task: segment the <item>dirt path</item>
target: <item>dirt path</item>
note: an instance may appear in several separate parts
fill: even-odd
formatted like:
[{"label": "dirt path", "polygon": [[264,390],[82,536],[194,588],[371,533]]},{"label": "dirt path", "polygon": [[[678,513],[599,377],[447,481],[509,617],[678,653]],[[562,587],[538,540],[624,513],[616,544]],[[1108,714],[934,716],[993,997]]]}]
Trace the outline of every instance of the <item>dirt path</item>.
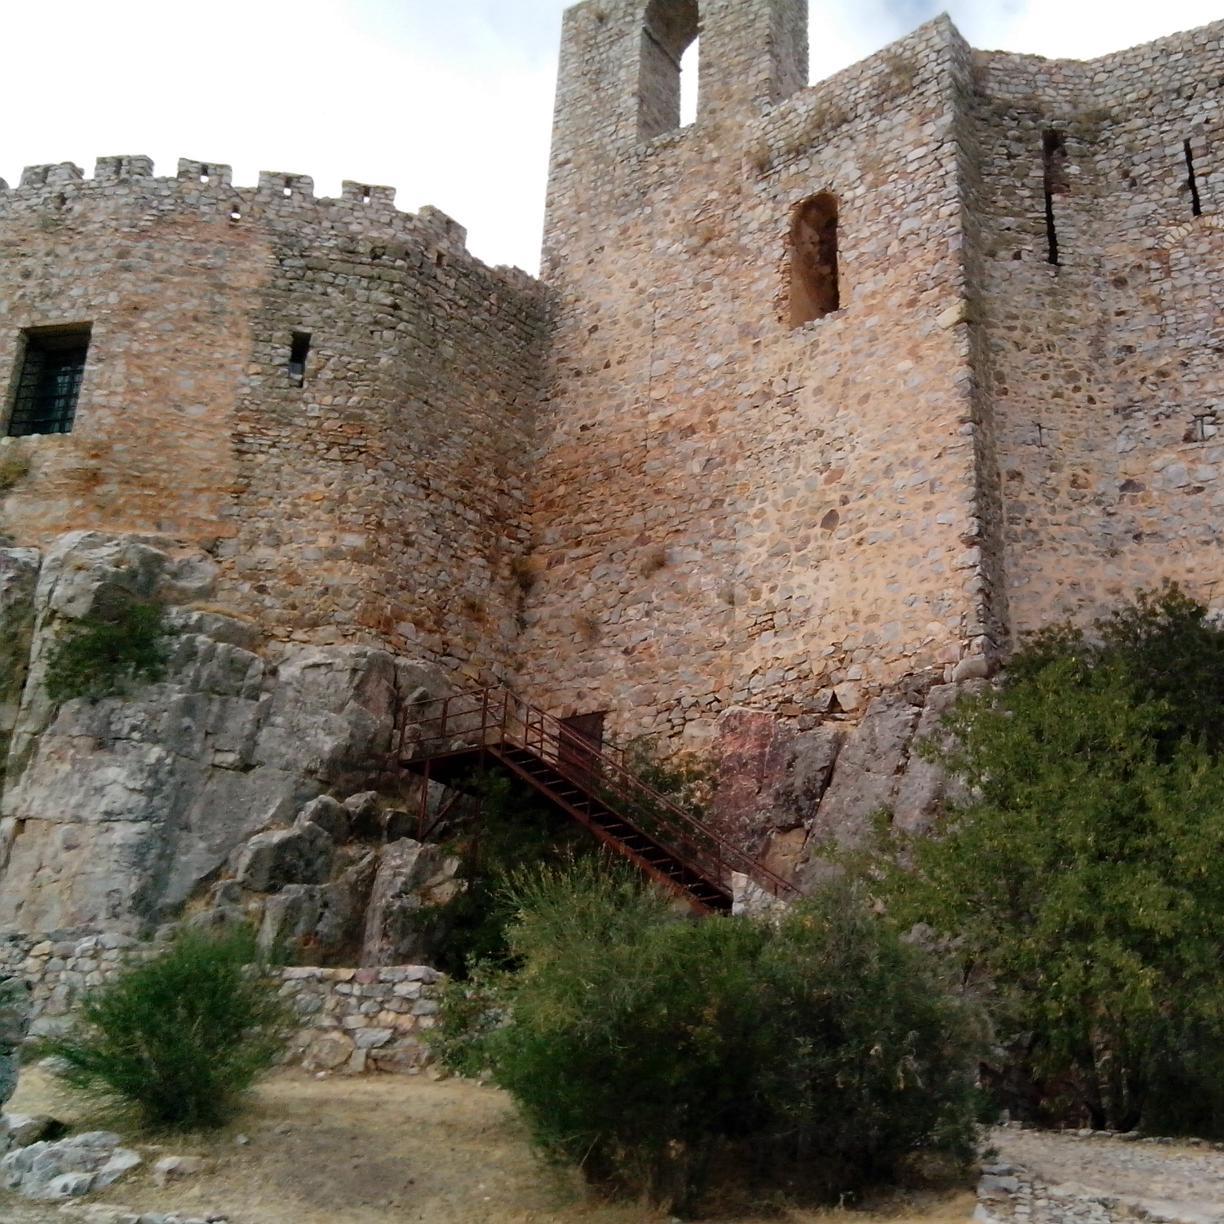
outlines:
[{"label": "dirt path", "polygon": [[[506,1097],[498,1091],[463,1082],[399,1076],[319,1079],[288,1071],[266,1082],[238,1126],[209,1140],[166,1144],[164,1152],[205,1155],[212,1162],[208,1172],[160,1190],[140,1171],[91,1201],[127,1205],[142,1212],[224,1213],[231,1224],[576,1224],[652,1224],[667,1218],[634,1206],[611,1206],[590,1201],[577,1178],[551,1172],[534,1160]],[[898,1203],[882,1214],[797,1212],[760,1219],[740,1215],[720,1217],[729,1224],[865,1224],[886,1219],[894,1224],[964,1224],[972,1218],[974,1196],[965,1194]],[[27,1070],[10,1108],[14,1112],[49,1112],[77,1126],[106,1124],[57,1091],[42,1072]],[[9,1224],[66,1224],[58,1208],[22,1203],[0,1191],[0,1221]],[[136,1142],[151,1164],[157,1153]],[[239,1131],[251,1140],[244,1146],[235,1141]]]},{"label": "dirt path", "polygon": [[[1038,1224],[1045,1219],[1066,1219],[1066,1206],[1060,1216],[1057,1204],[1081,1204],[1086,1219],[1091,1204],[1100,1220],[1160,1219],[1171,1224],[1224,1224],[1224,1153],[1205,1147],[1182,1146],[1097,1136],[1089,1137],[1009,1128],[995,1130],[992,1139],[1002,1161],[1016,1169],[1017,1191],[1000,1195],[994,1211],[1002,1219],[1022,1219]],[[1044,1199],[1046,1210],[1036,1209]]]}]

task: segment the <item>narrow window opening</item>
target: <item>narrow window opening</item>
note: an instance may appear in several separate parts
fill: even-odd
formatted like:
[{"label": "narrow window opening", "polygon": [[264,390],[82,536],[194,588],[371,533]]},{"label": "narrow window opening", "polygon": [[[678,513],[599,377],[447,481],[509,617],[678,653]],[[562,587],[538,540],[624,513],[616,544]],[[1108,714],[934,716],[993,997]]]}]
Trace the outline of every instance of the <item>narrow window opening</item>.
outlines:
[{"label": "narrow window opening", "polygon": [[1045,208],[1045,218],[1048,249],[1047,262],[1058,267],[1061,263],[1054,204],[1055,197],[1067,193],[1069,189],[1066,164],[1067,156],[1065,132],[1048,128],[1043,134],[1043,177]]},{"label": "narrow window opening", "polygon": [[283,197],[288,198],[292,196],[292,185],[290,179],[285,179],[282,189],[282,193]]},{"label": "narrow window opening", "polygon": [[445,265],[445,256],[443,252],[440,251],[435,254],[435,265],[439,268],[443,268]]},{"label": "narrow window opening", "polygon": [[1184,142],[1185,159],[1188,175],[1187,184],[1191,193],[1192,209],[1192,215],[1196,217],[1202,216],[1202,205],[1197,180],[1192,143],[1188,138]]},{"label": "narrow window opening", "polygon": [[311,333],[299,332],[292,332],[290,355],[288,369],[289,378],[292,385],[299,387],[304,385],[307,360],[309,355],[311,343]]},{"label": "narrow window opening", "polygon": [[836,199],[829,193],[821,193],[800,205],[795,213],[790,236],[790,304],[791,326],[796,327],[834,312],[840,308],[838,256],[838,215]]},{"label": "narrow window opening", "polygon": [[697,119],[699,106],[700,50],[700,36],[689,45],[682,56],[680,62],[680,104],[679,127],[691,126]]},{"label": "narrow window opening", "polygon": [[[639,137],[648,140],[674,130],[695,118],[697,111],[697,52],[695,48],[699,33],[699,16],[697,0],[651,0],[645,15],[641,39],[639,83]],[[692,118],[683,118],[686,106]]]},{"label": "narrow window opening", "polygon": [[231,221],[234,222],[240,221],[242,215],[240,205],[236,203],[231,208],[229,215]]},{"label": "narrow window opening", "polygon": [[367,205],[371,203],[372,195],[370,187],[366,186],[362,188],[362,203]]},{"label": "narrow window opening", "polygon": [[9,436],[21,436],[69,433],[72,429],[89,347],[90,326],[27,331],[24,337],[24,353],[8,430]]},{"label": "narrow window opening", "polygon": [[210,179],[209,167],[206,164],[201,166],[199,181],[203,184],[209,183]]}]

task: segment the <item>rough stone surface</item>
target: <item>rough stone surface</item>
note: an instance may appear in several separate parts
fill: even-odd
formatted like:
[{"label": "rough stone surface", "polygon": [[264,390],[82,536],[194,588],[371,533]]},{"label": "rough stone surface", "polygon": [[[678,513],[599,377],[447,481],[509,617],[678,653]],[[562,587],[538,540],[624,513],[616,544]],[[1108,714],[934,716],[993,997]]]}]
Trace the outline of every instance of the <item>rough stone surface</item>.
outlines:
[{"label": "rough stone surface", "polygon": [[[255,833],[292,822],[302,805],[330,787],[352,788],[378,775],[390,747],[401,683],[440,685],[438,674],[363,646],[306,647],[282,653],[275,661],[252,649],[250,628],[214,614],[203,620],[172,608],[169,668],[164,681],[121,698],[70,701],[50,709],[40,683],[49,644],[65,623],[92,613],[108,600],[127,597],[206,598],[212,593],[216,566],[201,553],[173,554],[132,539],[80,533],[62,539],[44,560],[38,585],[31,675],[14,734],[2,810],[13,832],[6,873],[0,877],[0,929],[28,932],[101,928],[131,932],[174,913]],[[291,872],[285,841],[309,853],[297,867],[301,880],[326,878],[327,835],[299,830],[282,838],[280,868]]]},{"label": "rough stone surface", "polygon": [[[516,269],[490,269],[466,252],[464,228],[435,208],[399,213],[392,188],[350,182],[339,199],[317,199],[308,176],[264,173],[256,187],[234,186],[228,166],[183,160],[175,177],[154,177],[150,158],[101,158],[91,179],[70,165],[31,169],[14,190],[0,189],[0,384],[19,361],[23,328],[89,321],[93,337],[73,430],[68,435],[1,439],[0,458],[25,465],[26,473],[0,492],[4,529],[17,545],[46,547],[57,534],[84,527],[158,535],[210,548],[218,561],[218,598],[278,640],[325,646],[352,643],[477,671],[506,665],[519,591],[511,560],[527,546],[525,514],[531,412],[538,397],[546,316],[544,287]],[[287,372],[293,330],[303,328],[313,336],[301,384]],[[133,448],[134,436],[157,443]]]},{"label": "rough stone surface", "polygon": [[358,958],[363,938],[367,907],[380,857],[379,851],[361,848],[356,851],[357,857],[328,883],[321,885],[289,885],[263,901],[259,940],[265,949],[280,948],[293,954],[295,959],[322,965],[350,963]]},{"label": "rough stone surface", "polygon": [[[0,548],[0,790],[3,786],[9,742],[16,724],[32,646],[35,614],[35,593],[41,557],[36,549]],[[0,868],[5,856],[5,829],[0,823]]]},{"label": "rough stone surface", "polygon": [[0,1185],[27,1198],[51,1200],[78,1197],[111,1185],[126,1173],[143,1162],[137,1152],[120,1147],[120,1138],[116,1133],[99,1131],[83,1133],[53,1142],[40,1141],[10,1152],[0,1160]]},{"label": "rough stone surface", "polygon": [[1142,1220],[1164,1224],[1222,1224],[1224,1220],[1224,1151],[1132,1137],[1031,1131],[1009,1126],[994,1131],[990,1142],[999,1155],[984,1169],[978,1188],[979,1206],[974,1218],[980,1224],[1065,1224],[1069,1221],[1112,1224]]},{"label": "rough stone surface", "polygon": [[[284,852],[283,901],[258,914],[272,932],[321,930],[325,890],[361,860],[293,857],[317,828],[345,841],[332,806],[290,831],[305,802],[378,788],[398,709],[456,683],[507,682],[560,717],[604,712],[611,738],[650,733],[671,747],[727,746],[724,829],[776,868],[809,880],[823,844],[859,840],[878,809],[919,831],[946,803],[945,782],[912,752],[958,686],[985,683],[1019,635],[1065,613],[1085,620],[1132,591],[1173,578],[1220,611],[1224,461],[1220,361],[1224,226],[1212,149],[1224,55],[1221,23],[1084,63],[972,50],[944,16],[817,86],[807,87],[807,0],[586,0],[565,14],[542,280],[484,267],[466,253],[462,228],[436,210],[398,214],[388,188],[348,183],[340,200],[317,200],[304,176],[263,174],[256,189],[234,188],[228,167],[183,161],[175,179],[155,178],[147,157],[104,158],[90,180],[72,165],[31,167],[0,202],[0,367],[13,382],[26,329],[90,321],[94,335],[71,434],[1,439],[0,740],[11,740],[0,804],[0,932],[134,931],[174,916],[222,879],[235,849],[262,833]],[[50,707],[41,680],[50,643],[74,620],[130,597],[162,599],[178,632],[166,682],[124,699]],[[818,192],[836,225],[836,294],[813,311],[803,229]],[[394,882],[396,852],[382,855],[371,947],[408,943],[393,917],[411,906]],[[678,61],[701,27],[701,91],[697,122],[679,125]],[[394,839],[407,822],[365,803],[349,811],[349,838],[368,826]],[[301,378],[287,368],[292,329],[310,326],[313,345]],[[248,914],[248,900],[222,887],[207,922]]]},{"label": "rough stone surface", "polygon": [[207,1163],[202,1157],[179,1155],[168,1155],[157,1158],[153,1166],[152,1172],[155,1183],[159,1186],[164,1186],[172,1181],[194,1176],[204,1171]]},{"label": "rough stone surface", "polygon": [[24,980],[8,976],[3,972],[4,966],[0,962],[0,1108],[10,1098],[15,1090],[19,1064],[19,1051],[29,1029],[31,1014],[29,990]]},{"label": "rough stone surface", "polygon": [[[379,966],[349,967],[292,966],[280,969],[281,991],[296,1015],[300,1026],[290,1042],[289,1061],[305,1064],[310,1070],[401,1071],[418,1067],[428,1060],[427,1033],[433,1027],[442,975],[426,965],[404,964]],[[84,990],[99,985],[129,957],[143,955],[156,945],[139,945],[118,937],[93,937],[77,942],[0,941],[0,974],[11,965],[36,984],[31,1001],[32,1036],[57,1032]],[[380,1030],[378,1037],[364,1038],[359,1049],[357,1035],[368,1029]],[[6,1146],[5,1130],[0,1127],[0,1156]],[[21,1131],[28,1123],[11,1117]]]},{"label": "rough stone surface", "polygon": [[462,886],[455,878],[460,862],[446,855],[440,847],[405,839],[386,846],[382,853],[368,908],[360,963],[371,966],[400,964],[419,958],[426,949],[423,932],[415,919],[422,907],[444,904],[453,898]]},{"label": "rough stone surface", "polygon": [[260,892],[278,892],[288,884],[318,884],[327,880],[331,870],[334,848],[330,835],[314,823],[296,823],[292,828],[259,834],[248,841],[242,849],[236,872],[237,881],[247,890]]}]

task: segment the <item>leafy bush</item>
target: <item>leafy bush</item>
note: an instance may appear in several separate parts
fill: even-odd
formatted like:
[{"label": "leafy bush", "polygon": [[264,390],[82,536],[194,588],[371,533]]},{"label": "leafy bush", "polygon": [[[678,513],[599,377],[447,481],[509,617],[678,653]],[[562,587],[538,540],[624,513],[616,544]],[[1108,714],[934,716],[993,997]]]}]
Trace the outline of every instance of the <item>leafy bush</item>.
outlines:
[{"label": "leafy bush", "polygon": [[62,1062],[58,1074],[70,1085],[116,1103],[134,1106],[146,1122],[157,1127],[206,1128],[221,1125],[235,1113],[244,1092],[277,1061],[292,1023],[274,984],[262,972],[252,931],[240,930],[221,934],[185,931],[164,951],[146,960],[133,962],[85,998],[70,1034],[46,1042],[45,1050]]},{"label": "leafy bush", "polygon": [[626,747],[625,763],[629,770],[652,789],[695,817],[702,819],[716,786],[715,771],[709,763],[691,752],[684,751],[665,755],[655,737],[640,736],[630,740]]},{"label": "leafy bush", "polygon": [[156,682],[164,674],[166,658],[166,631],[162,609],[156,605],[129,603],[121,606],[108,618],[83,618],[51,648],[47,663],[45,684],[48,696],[56,703],[79,697],[99,698],[124,692],[131,684]]},{"label": "leafy bush", "polygon": [[479,799],[479,814],[467,832],[449,847],[461,861],[459,875],[466,887],[446,904],[421,908],[416,919],[432,952],[432,964],[452,977],[466,978],[471,964],[507,967],[512,961],[505,930],[511,914],[503,893],[510,878],[517,871],[533,864],[565,861],[595,848],[595,843],[582,828],[523,785],[493,773],[482,773],[471,781]]},{"label": "leafy bush", "polygon": [[1219,975],[1224,885],[1224,765],[1218,756],[1224,728],[1224,631],[1208,621],[1205,608],[1172,587],[1120,610],[1089,634],[1064,626],[1047,632],[1019,653],[1002,688],[961,702],[946,723],[950,743],[928,751],[966,783],[970,797],[949,813],[935,838],[920,838],[905,848],[913,870],[892,869],[883,887],[893,914],[955,939],[965,968],[991,992],[999,1034],[1011,1056],[1004,1103],[1040,1121],[1077,1120],[1124,1130],[1141,1124],[1224,1136],[1224,984]]},{"label": "leafy bush", "polygon": [[715,1169],[830,1200],[896,1175],[916,1152],[938,1152],[962,1161],[973,1154],[973,1032],[970,1011],[943,988],[927,958],[866,909],[858,893],[830,890],[774,922],[741,918],[678,919],[667,900],[629,873],[593,860],[563,871],[545,870],[515,882],[511,945],[523,966],[483,996],[484,1034],[463,1052],[470,1067],[479,1051],[522,1110],[537,1145],[553,1159],[579,1165],[591,1181],[611,1193],[640,1195],[684,1211],[696,1207]]}]

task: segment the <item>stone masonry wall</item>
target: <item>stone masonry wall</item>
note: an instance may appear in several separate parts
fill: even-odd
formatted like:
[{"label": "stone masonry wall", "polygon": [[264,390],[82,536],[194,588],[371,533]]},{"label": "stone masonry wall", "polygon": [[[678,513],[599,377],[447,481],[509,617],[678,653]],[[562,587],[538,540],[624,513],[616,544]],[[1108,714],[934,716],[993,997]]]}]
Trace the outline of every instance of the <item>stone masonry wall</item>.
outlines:
[{"label": "stone masonry wall", "polygon": [[[534,572],[523,640],[524,674],[532,696],[558,713],[608,709],[615,732],[686,733],[691,744],[710,739],[718,713],[737,704],[810,719],[830,710],[861,711],[869,696],[919,672],[951,679],[961,662],[990,652],[990,581],[985,562],[962,233],[960,108],[971,79],[968,49],[944,19],[815,88],[793,93],[795,74],[777,53],[772,84],[745,97],[739,82],[760,77],[769,31],[786,25],[791,39],[804,33],[794,0],[702,4],[701,112],[695,126],[638,141],[635,84],[643,5],[623,2],[579,4],[566,18],[544,273],[557,298],[551,369],[533,500]],[[823,190],[839,201],[840,310],[792,328],[786,290],[791,218],[797,205]]]},{"label": "stone masonry wall", "polygon": [[[430,1060],[425,1035],[433,1027],[439,1007],[437,996],[442,975],[428,966],[397,966],[366,969],[291,967],[280,970],[282,996],[299,1019],[300,1026],[289,1042],[288,1059],[309,1069],[351,1074],[366,1071],[412,1071]],[[30,982],[31,1037],[37,1038],[61,1031],[82,994],[103,984],[109,976],[148,946],[121,934],[102,934],[80,939],[0,939],[0,976]]]},{"label": "stone masonry wall", "polygon": [[[983,154],[982,188],[976,200],[983,240],[982,282],[976,310],[987,342],[979,373],[996,418],[1006,526],[1004,566],[1015,635],[1070,614],[1085,619],[1143,587],[1174,578],[1215,608],[1224,606],[1221,517],[1224,501],[1224,165],[1221,161],[1224,117],[1224,22],[1084,64],[977,52],[975,121]],[[1049,263],[1043,175],[1043,134],[1054,129],[1064,134],[1066,157],[1056,176],[1052,203],[1060,263]],[[1186,143],[1193,161],[1201,215],[1194,216]]]},{"label": "stone masonry wall", "polygon": [[[233,187],[228,167],[183,160],[176,178],[154,178],[149,158],[103,158],[90,180],[72,165],[27,168],[19,188],[0,191],[0,382],[17,378],[25,328],[92,323],[88,362],[74,429],[67,435],[3,439],[0,456],[18,477],[0,495],[0,529],[16,544],[40,546],[63,531],[86,528],[145,534],[207,547],[221,563],[220,599],[278,638],[316,645],[354,642],[422,654],[477,675],[504,669],[519,593],[511,570],[525,540],[523,466],[537,389],[544,314],[542,288],[516,269],[489,270],[465,252],[463,229],[434,209],[399,214],[390,189],[347,183],[343,200],[315,199],[308,177],[263,173],[256,189]],[[288,365],[293,332],[312,335],[304,386],[291,379]]]}]

